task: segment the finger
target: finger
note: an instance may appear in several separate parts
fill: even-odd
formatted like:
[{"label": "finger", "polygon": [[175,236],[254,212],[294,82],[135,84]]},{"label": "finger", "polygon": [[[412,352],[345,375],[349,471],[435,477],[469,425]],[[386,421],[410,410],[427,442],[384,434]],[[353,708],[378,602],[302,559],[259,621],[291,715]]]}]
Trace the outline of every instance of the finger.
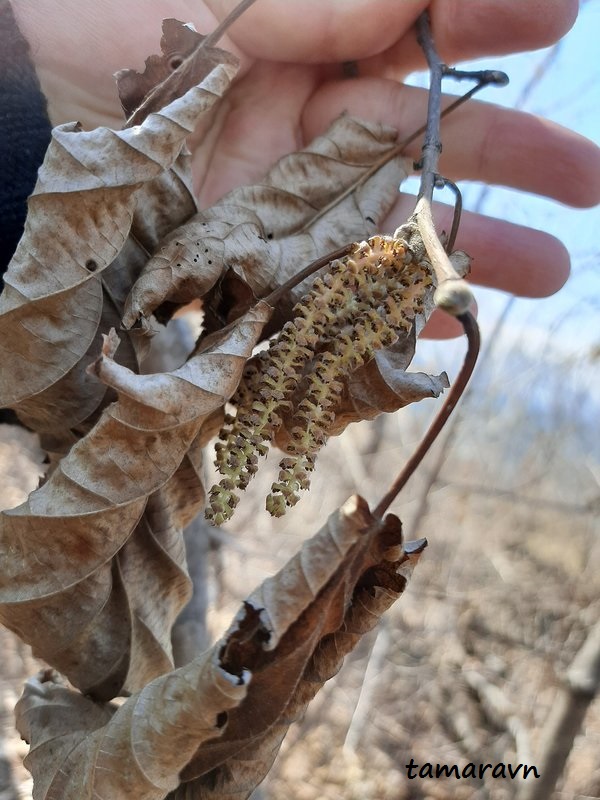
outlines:
[{"label": "finger", "polygon": [[117,70],[128,67],[143,71],[145,58],[160,51],[161,25],[165,16],[193,22],[200,32],[209,32],[216,27],[217,22],[204,3],[187,0],[127,0],[103,0],[99,2],[85,2],[74,0],[21,0],[13,5],[19,27],[31,45],[31,54],[44,93],[48,99],[50,117],[53,125],[78,119],[88,130],[98,125],[122,126],[123,116],[115,86],[114,74]]},{"label": "finger", "polygon": [[[317,0],[278,0],[258,0],[228,32],[228,37],[244,52],[253,57],[276,61],[310,63],[330,63],[372,56],[388,49],[409,30],[420,13],[429,4],[427,0]],[[237,5],[238,0],[210,0],[207,4],[220,20]]]},{"label": "finger", "polygon": [[[474,213],[466,212],[462,216],[455,248],[466,251],[472,258],[471,272],[469,278],[473,283],[502,290],[523,297],[538,298],[553,294],[563,286],[568,277],[570,269],[570,259],[568,251],[561,241],[548,233],[505,221]],[[452,209],[436,205],[436,224],[440,230],[450,230]]]},{"label": "finger", "polygon": [[[471,270],[468,280],[479,285],[499,289],[519,296],[532,298],[548,296],[559,290],[568,278],[570,267],[570,257],[564,245],[553,236],[545,232],[472,212],[463,212],[455,247],[468,253],[472,259]],[[411,195],[401,194],[395,208],[382,225],[383,232],[392,231],[406,220],[414,209],[415,197]],[[438,232],[450,231],[453,209],[446,204],[434,203],[434,219]]]},{"label": "finger", "polygon": [[[526,113],[472,100],[442,121],[443,152],[439,167],[442,174],[454,180],[468,179],[515,188],[550,197],[573,206],[586,207],[600,202],[600,149],[590,141],[558,125]],[[380,121],[398,128],[402,138],[419,128],[426,121],[428,92],[391,81],[369,78],[359,79],[326,83],[316,92],[307,105],[303,117],[303,130],[308,140],[323,131],[343,111],[359,117]],[[407,147],[407,154],[414,158],[420,157],[421,139]],[[453,98],[446,96],[444,102],[446,106]]]},{"label": "finger", "polygon": [[[468,278],[471,283],[504,291],[521,297],[538,298],[553,294],[563,286],[568,277],[570,269],[569,253],[560,241],[547,233],[475,213],[465,212],[462,216],[456,247],[468,253],[472,257],[471,270]],[[425,338],[445,339],[457,337],[463,333],[461,324],[445,312],[435,312],[422,333]],[[408,210],[414,203],[414,198],[406,197],[386,223],[385,230],[391,230],[400,221],[406,219]],[[435,203],[434,212],[438,231],[449,230],[452,216],[452,208]]]},{"label": "finger", "polygon": [[[538,49],[555,43],[570,30],[576,19],[579,6],[577,0],[532,0],[525,2],[518,0],[433,0],[430,6],[431,24],[434,40],[442,58],[449,64],[483,56],[501,55]],[[424,69],[426,63],[413,28],[396,44],[380,55],[361,65],[361,74],[383,75],[386,69],[388,75],[402,76],[415,69]]]},{"label": "finger", "polygon": [[550,45],[567,33],[574,23],[578,12],[578,0],[488,0],[479,0],[475,4],[470,0],[433,0],[430,10],[433,34],[443,56],[451,61],[485,55],[510,53],[536,49]]},{"label": "finger", "polygon": [[[577,0],[481,0],[470,0],[387,0],[286,0],[284,14],[280,0],[260,0],[245,13],[242,19],[227,33],[241,50],[256,58],[307,63],[328,63],[368,58],[386,52],[387,63],[412,69],[424,64],[412,27],[420,12],[429,6],[434,36],[443,56],[450,61],[472,57],[540,48],[554,42],[568,31],[576,18],[578,6]],[[237,4],[238,0],[209,0],[208,5],[220,20]]]},{"label": "finger", "polygon": [[[454,317],[448,313],[436,309],[428,321],[420,335],[421,338],[434,339],[447,339],[456,338],[464,334],[464,330],[462,324]],[[477,307],[475,302],[470,310],[477,318]]]}]

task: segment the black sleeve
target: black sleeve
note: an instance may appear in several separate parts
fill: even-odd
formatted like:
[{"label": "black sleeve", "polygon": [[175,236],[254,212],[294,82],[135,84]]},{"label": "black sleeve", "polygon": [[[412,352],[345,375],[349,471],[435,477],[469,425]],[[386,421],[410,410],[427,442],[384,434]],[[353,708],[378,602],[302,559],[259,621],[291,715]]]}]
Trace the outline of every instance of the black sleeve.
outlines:
[{"label": "black sleeve", "polygon": [[22,235],[27,209],[26,201],[35,184],[38,169],[42,161],[50,139],[51,127],[47,112],[46,102],[29,55],[29,47],[17,26],[10,2],[6,0],[0,0],[0,258],[0,275],[3,275]]},{"label": "black sleeve", "polygon": [[[3,285],[2,277],[22,235],[27,211],[26,201],[35,184],[38,168],[42,162],[50,139],[51,127],[47,113],[46,100],[42,92],[30,57],[28,44],[18,29],[10,3],[6,0],[0,0],[0,250],[0,290]],[[19,421],[10,409],[0,409],[0,423],[15,423]]]}]

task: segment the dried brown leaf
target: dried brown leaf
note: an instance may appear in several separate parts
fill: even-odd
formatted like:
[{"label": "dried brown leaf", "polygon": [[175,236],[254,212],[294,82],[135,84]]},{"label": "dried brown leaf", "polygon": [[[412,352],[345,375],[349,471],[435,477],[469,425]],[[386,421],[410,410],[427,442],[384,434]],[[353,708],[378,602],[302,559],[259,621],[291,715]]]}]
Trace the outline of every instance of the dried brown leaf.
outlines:
[{"label": "dried brown leaf", "polygon": [[[411,330],[390,347],[377,352],[372,360],[354,372],[345,383],[340,404],[336,411],[336,418],[330,434],[338,436],[350,423],[362,420],[372,420],[381,413],[392,413],[412,403],[427,398],[437,398],[449,385],[448,377],[444,372],[437,376],[419,372],[408,372],[407,369],[414,357],[417,339],[435,307],[434,298],[435,284],[425,293],[423,313],[416,316]],[[470,257],[460,250],[451,255],[451,261],[460,276],[464,276],[469,272]],[[280,441],[282,447],[288,439],[285,431]]]},{"label": "dried brown leaf", "polygon": [[179,783],[178,772],[204,740],[218,736],[226,723],[226,711],[240,702],[246,694],[249,675],[241,677],[227,673],[218,663],[218,651],[213,649],[190,664],[157,678],[118,708],[111,705],[99,705],[60,684],[54,676],[42,675],[27,682],[23,695],[16,708],[17,726],[21,734],[32,746],[24,763],[34,776],[34,798],[42,800],[160,800]]},{"label": "dried brown leaf", "polygon": [[158,800],[171,790],[171,800],[247,797],[267,771],[291,721],[298,717],[323,683],[338,670],[343,658],[405,588],[406,581],[425,543],[404,550],[399,520],[390,514],[382,523],[372,517],[364,500],[355,497],[348,501],[277,575],[266,580],[245,602],[226,636],[207,653],[190,664],[154,680],[117,709],[98,706],[51,681],[30,680],[17,707],[17,726],[32,746],[26,763],[34,775],[35,800],[105,800]]},{"label": "dried brown leaf", "polygon": [[[123,321],[126,327],[132,327],[139,318],[146,318],[165,302],[181,304],[205,295],[221,280],[220,293],[211,298],[210,305],[219,317],[226,318],[239,312],[238,299],[247,306],[250,298],[264,296],[317,258],[353,240],[359,240],[375,231],[395,201],[398,187],[410,168],[407,159],[395,157],[371,175],[372,168],[384,160],[397,144],[397,132],[393,129],[343,116],[334,123],[326,135],[316,139],[304,150],[281,159],[269,172],[260,184],[235,189],[210,208],[200,212],[184,225],[167,236],[155,255],[146,265],[129,298]],[[293,291],[296,299],[306,290],[307,282]]]},{"label": "dried brown leaf", "polygon": [[[150,116],[139,128],[118,132],[103,128],[84,133],[75,123],[54,128],[53,137],[32,196],[24,234],[5,276],[5,288],[0,300],[0,350],[3,368],[0,378],[0,405],[17,409],[25,401],[27,418],[45,420],[50,410],[66,417],[72,407],[73,371],[94,345],[102,319],[105,291],[111,300],[120,292],[102,280],[109,266],[118,257],[126,243],[138,204],[143,200],[143,216],[153,217],[152,232],[146,232],[148,241],[165,233],[156,219],[165,219],[165,212],[149,213],[160,201],[163,191],[172,196],[175,184],[183,180],[170,170],[200,116],[207,113],[228,87],[236,70],[231,64],[218,64],[203,82],[161,112]],[[99,402],[99,398],[83,387],[85,412]],[[178,209],[169,229],[191,211],[188,199],[186,209]],[[52,387],[67,376],[64,390],[54,391]],[[144,239],[143,228],[136,232]]]},{"label": "dried brown leaf", "polygon": [[97,425],[71,449],[42,487],[31,494],[26,503],[0,515],[0,620],[33,646],[34,652],[62,671],[81,690],[103,698],[116,696],[124,683],[131,692],[170,667],[170,629],[189,593],[181,529],[198,510],[203,498],[199,467],[203,424],[229,398],[237,386],[243,368],[272,310],[261,302],[238,322],[207,339],[202,348],[185,365],[171,373],[138,376],[111,359],[118,340],[113,332],[106,340],[103,356],[94,364],[94,373],[118,393],[118,401],[105,410]]},{"label": "dried brown leaf", "polygon": [[382,413],[392,413],[412,403],[427,398],[437,398],[450,385],[446,372],[436,375],[418,372],[409,372],[394,365],[393,351],[383,351],[364,367],[354,373],[349,380],[336,414],[332,435],[338,435],[352,422],[373,419]]},{"label": "dried brown leaf", "polygon": [[162,55],[152,55],[146,59],[143,74],[131,69],[120,70],[116,75],[118,92],[125,115],[129,118],[128,126],[140,123],[151,113],[159,110],[201,82],[217,64],[230,64],[237,69],[239,61],[235,56],[219,48],[200,46],[206,37],[196,32],[190,24],[185,24],[173,18],[163,20],[162,27],[163,33],[160,44]]},{"label": "dried brown leaf", "polygon": [[[357,588],[370,581],[372,572],[388,559],[403,562],[401,527],[399,521],[391,515],[382,523],[372,518],[365,500],[354,496],[338,511],[333,514],[318,534],[304,543],[302,549],[277,576],[266,581],[247,601],[244,620],[257,613],[267,636],[263,646],[259,649],[255,640],[223,651],[223,662],[236,664],[236,659],[251,670],[253,676],[245,701],[231,713],[228,726],[222,737],[201,747],[192,762],[182,772],[182,779],[189,780],[203,776],[199,782],[206,788],[225,778],[233,759],[247,748],[261,748],[263,739],[276,725],[289,724],[288,707],[327,636],[344,630],[344,621]],[[294,619],[294,614],[298,614],[298,598],[305,604],[303,612]]]},{"label": "dried brown leaf", "polygon": [[368,572],[355,590],[351,604],[339,629],[321,640],[305,670],[291,699],[278,721],[261,737],[211,772],[183,784],[174,792],[166,800],[244,800],[259,785],[270,770],[291,724],[302,718],[309,704],[327,680],[337,674],[345,658],[356,646],[362,637],[375,627],[381,617],[405,590],[408,581],[426,543],[421,540],[409,544],[396,558],[382,563]]}]

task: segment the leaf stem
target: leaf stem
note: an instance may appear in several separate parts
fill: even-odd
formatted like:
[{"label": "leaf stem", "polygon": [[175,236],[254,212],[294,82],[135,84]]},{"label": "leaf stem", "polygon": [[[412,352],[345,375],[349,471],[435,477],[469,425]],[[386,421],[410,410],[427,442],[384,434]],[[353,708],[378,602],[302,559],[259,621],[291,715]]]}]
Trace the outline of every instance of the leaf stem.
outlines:
[{"label": "leaf stem", "polygon": [[[403,156],[406,149],[409,145],[425,133],[427,124],[421,126],[399,143],[393,147],[376,162],[354,183],[348,187],[328,205],[322,209],[312,220],[323,216],[347,197],[354,192],[388,163],[399,156]],[[439,119],[443,119],[466,102],[480,90],[491,83],[490,76],[504,74],[490,71],[483,71],[479,73],[469,73],[469,75],[480,75],[480,81],[467,92],[455,100],[441,112]],[[297,232],[305,231],[304,227]]]},{"label": "leaf stem", "polygon": [[457,404],[467,385],[476,364],[480,346],[480,338],[478,325],[473,315],[468,312],[456,317],[462,323],[468,345],[462,367],[441,408],[415,451],[403,468],[390,489],[378,504],[373,513],[374,517],[380,520],[419,465],[441,431]]},{"label": "leaf stem", "polygon": [[288,291],[294,288],[304,280],[312,275],[319,270],[325,267],[332,261],[336,259],[342,258],[348,254],[354,245],[354,241],[337,249],[314,261],[264,298],[261,299],[273,308]]}]

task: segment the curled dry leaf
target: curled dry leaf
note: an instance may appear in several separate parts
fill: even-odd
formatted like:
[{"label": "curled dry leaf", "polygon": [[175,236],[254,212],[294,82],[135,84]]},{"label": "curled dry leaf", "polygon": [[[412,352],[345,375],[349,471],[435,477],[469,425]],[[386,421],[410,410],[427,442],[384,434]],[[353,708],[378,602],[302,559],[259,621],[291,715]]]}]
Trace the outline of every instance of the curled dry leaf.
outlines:
[{"label": "curled dry leaf", "polygon": [[[345,658],[356,646],[362,637],[376,625],[379,619],[402,594],[426,544],[424,539],[390,550],[378,564],[363,573],[355,588],[350,605],[338,629],[322,638],[315,649],[287,705],[276,722],[251,742],[211,771],[182,784],[167,800],[245,800],[269,772],[290,725],[303,717],[308,705],[325,683],[339,671]],[[401,526],[396,517],[385,519],[386,535],[396,542]]]},{"label": "curled dry leaf", "polygon": [[185,24],[173,18],[163,20],[162,27],[163,33],[160,44],[162,55],[152,55],[146,59],[144,73],[129,69],[120,70],[116,75],[118,91],[122,106],[128,120],[127,127],[140,124],[149,114],[160,110],[175,98],[180,97],[192,87],[200,84],[209,73],[219,64],[230,64],[234,67],[238,67],[238,59],[226,51],[213,47],[202,47],[206,37],[196,32],[190,24]]},{"label": "curled dry leaf", "polygon": [[[120,348],[121,378],[109,379],[115,342],[110,336],[96,373],[107,372],[104,382],[88,372],[101,346],[102,333],[119,325],[125,298],[147,255],[161,236],[195,211],[181,154],[186,136],[226,91],[236,70],[231,58],[211,70],[202,83],[133,130],[117,132],[102,128],[86,134],[73,124],[56,129],[34,193],[24,235],[5,279],[7,286],[0,302],[0,346],[6,350],[0,387],[0,404],[12,406],[31,427],[41,432],[44,448],[60,457],[71,449],[47,482],[24,505],[5,514],[0,521],[0,550],[4,564],[0,580],[0,619],[33,646],[35,652],[69,676],[73,683],[98,698],[108,698],[140,686],[171,667],[170,628],[190,592],[180,528],[200,509],[204,495],[200,474],[200,429],[235,388],[242,367],[262,329],[268,310],[260,309],[204,349],[188,366],[186,374],[143,378],[149,396],[130,402],[126,392],[135,382],[137,367],[135,342],[128,337]],[[163,409],[151,394],[157,381],[163,386],[170,381],[178,386],[185,417]],[[98,421],[101,404],[120,398]],[[131,377],[127,388],[118,385],[124,374]]]},{"label": "curled dry leaf", "polygon": [[340,434],[349,423],[374,418],[383,412],[391,413],[409,404],[427,398],[436,398],[450,385],[446,372],[436,375],[418,372],[408,372],[393,364],[394,352],[378,354],[375,359],[351,377],[339,407],[332,435]]},{"label": "curled dry leaf", "polygon": [[110,705],[101,706],[61,685],[53,676],[42,675],[28,681],[16,711],[18,730],[32,747],[24,762],[34,777],[34,799],[39,800],[120,800],[160,800],[179,783],[178,772],[202,742],[219,735],[226,722],[226,712],[240,702],[247,692],[248,675],[239,676],[230,674],[219,665],[218,651],[212,650],[186,666],[155,679],[118,708]]},{"label": "curled dry leaf", "polygon": [[157,678],[118,708],[97,705],[51,680],[30,680],[16,710],[18,730],[32,745],[26,764],[34,775],[35,800],[81,800],[87,798],[161,800],[168,791],[170,800],[246,798],[267,772],[290,723],[299,716],[324,682],[338,670],[344,657],[401,593],[425,543],[403,547],[400,522],[393,514],[380,521],[372,517],[365,501],[357,496],[348,501],[277,575],[268,579],[247,599],[225,637],[208,652],[186,666]]},{"label": "curled dry leaf", "polygon": [[[247,306],[254,297],[262,297],[285,282],[314,260],[341,246],[373,234],[396,200],[398,187],[410,168],[410,162],[397,156],[385,162],[397,144],[397,130],[344,116],[335,121],[325,136],[315,139],[306,149],[282,158],[258,185],[236,188],[210,208],[200,212],[181,227],[168,235],[154,257],[147,263],[128,300],[123,322],[129,328],[167,302],[184,303],[205,295],[220,281],[219,290],[205,305],[219,317],[225,319],[240,313],[239,304]],[[296,288],[287,300],[295,301],[304,293],[310,281]],[[377,163],[382,167],[371,174]]]},{"label": "curled dry leaf", "polygon": [[[48,422],[48,408],[60,415],[63,403],[72,406],[72,383],[62,391],[52,390],[56,383],[71,375],[82,359],[90,358],[89,350],[96,342],[104,306],[103,275],[119,255],[127,241],[140,197],[148,204],[155,192],[172,194],[173,186],[157,188],[154,182],[165,174],[167,184],[179,181],[168,173],[180,153],[186,137],[226,90],[236,70],[232,64],[218,64],[200,85],[158,113],[150,115],[140,127],[119,132],[101,128],[85,133],[74,122],[56,127],[31,199],[24,234],[5,276],[5,288],[0,300],[0,351],[3,368],[0,378],[0,406],[9,406],[19,411],[19,404],[27,400],[27,419],[40,418],[42,425]],[[100,399],[87,397],[86,403],[92,406]],[[119,294],[106,287],[110,297]]]},{"label": "curled dry leaf", "polygon": [[103,354],[93,367],[94,374],[118,393],[118,401],[106,409],[96,426],[68,452],[43,486],[31,494],[25,504],[0,514],[0,620],[33,647],[35,653],[68,676],[74,685],[100,698],[114,697],[124,685],[131,692],[170,667],[170,628],[189,596],[181,529],[199,509],[204,496],[198,473],[204,423],[225,403],[237,386],[243,368],[272,311],[261,302],[237,322],[206,340],[201,350],[182,367],[168,374],[137,375],[112,360],[118,339],[113,332],[106,340]]}]

